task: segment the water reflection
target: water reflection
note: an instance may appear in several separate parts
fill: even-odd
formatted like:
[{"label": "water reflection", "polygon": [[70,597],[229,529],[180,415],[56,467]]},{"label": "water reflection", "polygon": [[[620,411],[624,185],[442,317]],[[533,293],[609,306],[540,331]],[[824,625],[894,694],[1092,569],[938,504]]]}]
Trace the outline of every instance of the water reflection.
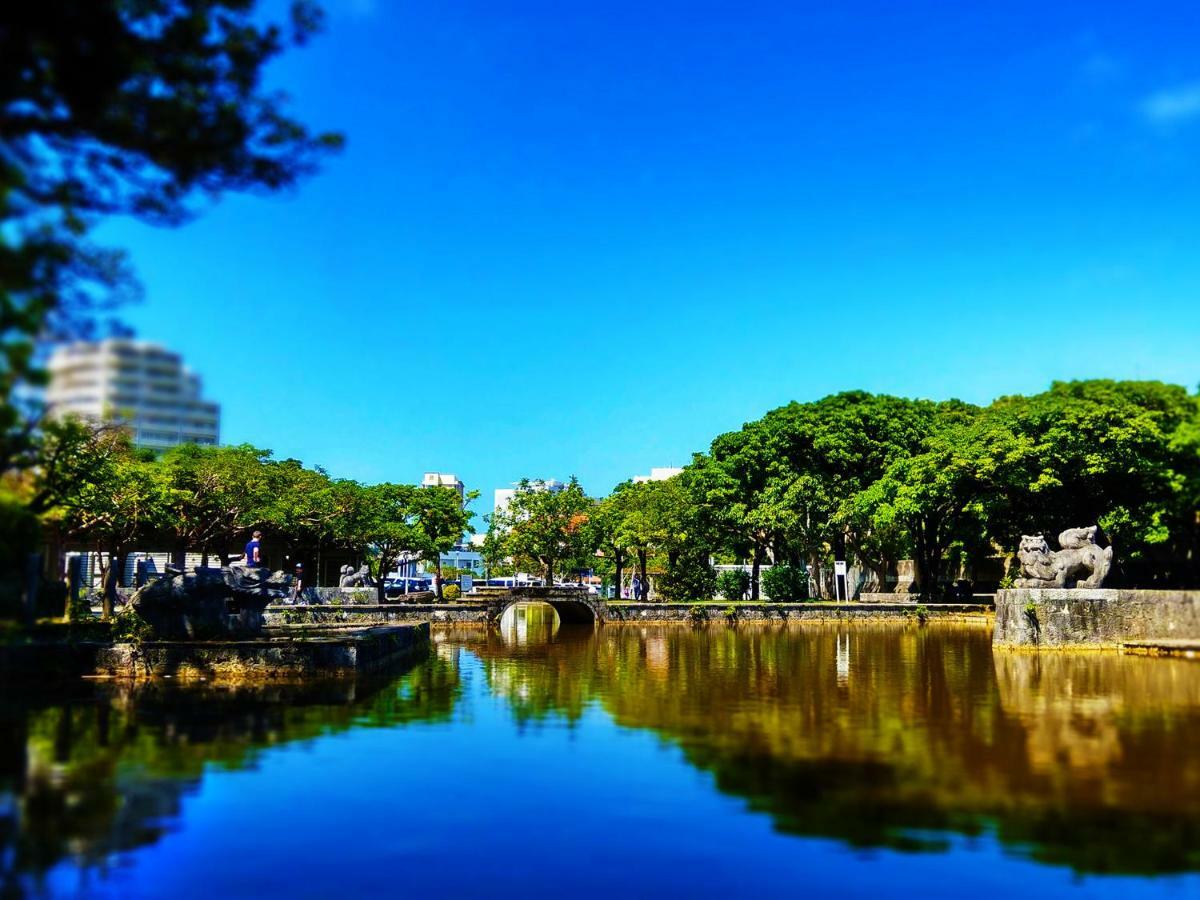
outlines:
[{"label": "water reflection", "polygon": [[[270,767],[269,748],[370,729],[379,735],[369,752],[406,760],[403,725],[443,723],[429,747],[439,761],[448,745],[536,765],[542,738],[565,725],[572,737],[617,755],[609,723],[660,736],[678,747],[689,765],[711,774],[716,787],[769,817],[779,832],[838,840],[851,846],[940,852],[954,846],[953,835],[992,834],[1014,854],[1084,872],[1154,874],[1200,869],[1200,664],[1104,654],[993,654],[985,629],[953,627],[788,626],[691,629],[677,626],[560,627],[549,607],[534,606],[498,632],[467,628],[435,634],[435,653],[411,671],[384,680],[230,689],[81,684],[67,693],[5,695],[0,702],[0,897],[36,889],[45,874],[64,862],[103,871],[118,854],[155,846],[187,817],[184,799],[200,790],[209,772]],[[520,765],[464,769],[462,756],[437,762],[420,777],[456,798],[442,832],[430,823],[429,845],[480,837],[465,829],[482,811],[471,806],[479,777],[517,796],[523,778]],[[339,791],[369,805],[377,787],[356,781],[354,770],[310,769],[304,777],[337,780]],[[393,828],[394,810],[381,808],[372,827]],[[620,766],[596,774],[619,779]],[[568,791],[578,773],[563,771]]]},{"label": "water reflection", "polygon": [[208,766],[230,769],[252,768],[267,748],[361,727],[383,728],[448,718],[461,691],[457,653],[444,653],[398,677],[360,681],[332,681],[306,686],[214,687],[153,684],[81,683],[64,695],[61,689],[41,695],[7,691],[0,703],[0,897],[17,896],[36,887],[51,868],[66,859],[81,867],[105,870],[113,854],[152,844],[179,824],[182,798],[197,789]]},{"label": "water reflection", "polygon": [[678,743],[691,763],[714,774],[718,788],[771,815],[779,829],[795,834],[838,838],[854,846],[941,850],[949,833],[974,835],[988,829],[1021,854],[1091,872],[1149,873],[1200,870],[1200,671],[1193,662],[1102,654],[993,654],[987,630],[947,626],[912,627],[690,629],[666,626],[563,630],[539,647],[527,643],[517,658],[496,638],[475,641],[492,690],[506,699],[522,725],[559,715],[575,723],[591,703],[599,703],[620,725],[657,732]]},{"label": "water reflection", "polygon": [[547,603],[515,603],[503,613],[499,625],[499,633],[506,643],[518,647],[524,647],[530,644],[540,644],[553,640],[560,627],[561,623],[558,613]]}]

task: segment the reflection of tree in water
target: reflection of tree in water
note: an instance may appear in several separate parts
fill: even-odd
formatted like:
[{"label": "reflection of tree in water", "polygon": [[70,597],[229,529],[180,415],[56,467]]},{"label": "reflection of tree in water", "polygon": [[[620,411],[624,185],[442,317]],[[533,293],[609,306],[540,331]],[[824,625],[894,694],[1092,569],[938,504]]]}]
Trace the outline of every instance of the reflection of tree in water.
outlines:
[{"label": "reflection of tree in water", "polygon": [[313,684],[223,688],[173,685],[86,685],[34,698],[5,697],[0,703],[0,896],[20,896],[53,866],[68,859],[83,867],[104,867],[113,855],[157,841],[179,817],[183,797],[200,787],[206,765],[235,769],[251,766],[266,749],[357,727],[385,727],[449,719],[461,690],[456,656],[438,655],[399,677]]},{"label": "reflection of tree in water", "polygon": [[741,796],[790,833],[836,838],[856,846],[938,849],[945,833],[975,834],[990,828],[1006,845],[1039,859],[1094,872],[1162,872],[1200,869],[1200,674],[1200,668],[1183,661],[1141,659],[1110,654],[992,655],[988,631],[940,626],[901,629],[857,626],[696,630],[673,627],[602,628],[593,636],[523,648],[519,658],[495,639],[470,648],[482,657],[493,689],[509,698],[520,721],[559,715],[575,720],[588,703],[598,701],[624,726],[654,730],[676,742],[693,765],[712,772],[720,790]]},{"label": "reflection of tree in water", "polygon": [[[482,661],[489,688],[494,695],[507,699],[518,723],[522,727],[539,723],[550,717],[565,717],[569,723],[577,722],[588,704],[594,701],[598,680],[604,674],[597,666],[581,665],[581,660],[591,660],[595,654],[596,632],[591,626],[566,626],[551,628],[546,620],[541,624],[546,640],[532,639],[529,632],[522,633],[520,640],[514,640],[512,635],[490,630],[470,644],[470,648]],[[554,616],[550,606],[530,606],[530,613]],[[531,627],[537,628],[536,618]]]}]

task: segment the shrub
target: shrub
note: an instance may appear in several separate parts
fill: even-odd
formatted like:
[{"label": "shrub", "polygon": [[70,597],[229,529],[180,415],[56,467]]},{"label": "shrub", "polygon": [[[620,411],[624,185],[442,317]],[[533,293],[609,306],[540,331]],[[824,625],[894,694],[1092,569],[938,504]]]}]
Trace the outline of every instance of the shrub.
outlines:
[{"label": "shrub", "polygon": [[779,563],[763,571],[761,578],[763,591],[771,600],[804,600],[808,598],[808,579],[806,570],[802,568]]},{"label": "shrub", "polygon": [[681,555],[657,581],[657,586],[663,598],[669,602],[684,602],[696,600],[708,600],[713,597],[717,584],[716,574],[709,563],[706,555],[698,553]]},{"label": "shrub", "polygon": [[723,570],[717,577],[717,589],[724,598],[731,601],[741,601],[746,597],[750,586],[750,574],[743,569]]},{"label": "shrub", "polygon": [[460,599],[461,595],[461,590],[459,586],[455,584],[445,584],[442,590],[443,599],[447,601],[456,601]]},{"label": "shrub", "polygon": [[127,608],[115,618],[111,633],[114,642],[139,644],[154,639],[154,629],[131,608]]}]

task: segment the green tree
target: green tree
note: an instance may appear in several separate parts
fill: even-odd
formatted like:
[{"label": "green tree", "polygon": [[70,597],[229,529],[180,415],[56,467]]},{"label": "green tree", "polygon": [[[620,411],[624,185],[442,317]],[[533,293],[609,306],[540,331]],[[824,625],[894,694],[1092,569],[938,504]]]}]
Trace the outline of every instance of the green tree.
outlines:
[{"label": "green tree", "polygon": [[173,491],[168,527],[178,566],[182,566],[183,556],[191,549],[214,552],[223,566],[229,564],[229,550],[245,532],[264,523],[272,498],[270,471],[270,452],[247,445],[216,447],[185,444],[164,452],[159,463]]},{"label": "green tree", "polygon": [[771,449],[766,428],[760,423],[749,423],[739,431],[723,434],[714,439],[707,455],[698,454],[688,468],[688,484],[695,506],[708,514],[718,541],[741,557],[749,557],[751,564],[751,599],[759,599],[759,571],[780,529],[788,524],[775,519],[776,508],[763,501],[768,482]]},{"label": "green tree", "polygon": [[172,491],[160,465],[134,451],[127,436],[120,432],[98,432],[87,465],[78,466],[78,480],[56,498],[45,516],[61,527],[68,535],[92,546],[101,561],[103,614],[106,619],[112,616],[119,579],[130,552],[161,531],[168,517]]},{"label": "green tree", "polygon": [[365,557],[376,580],[377,600],[381,605],[385,598],[384,578],[397,566],[401,552],[419,545],[420,537],[416,522],[414,496],[420,490],[414,486],[389,483],[362,485],[350,481],[337,483],[342,495],[349,496],[348,511],[339,526],[341,538]]},{"label": "green tree", "polygon": [[450,550],[468,533],[474,532],[467,504],[478,497],[478,491],[470,491],[462,498],[455,489],[443,485],[418,488],[412,496],[412,512],[415,524],[415,541],[409,547],[420,553],[423,559],[434,564],[437,575],[436,584],[438,598],[443,599],[443,574],[441,560],[442,554]]},{"label": "green tree", "polygon": [[[589,514],[587,526],[589,533],[587,544],[597,549],[603,556],[603,568],[611,567],[611,573],[619,596],[623,579],[625,563],[631,547],[636,545],[636,540],[627,526],[627,520],[635,502],[638,491],[633,482],[627,481],[620,484],[606,497],[596,502]],[[643,553],[642,568],[644,574],[645,560]]]},{"label": "green tree", "polygon": [[210,200],[227,191],[274,191],[290,187],[341,141],[336,135],[316,135],[285,113],[283,96],[263,86],[262,68],[289,45],[303,43],[321,24],[319,9],[310,2],[293,2],[287,27],[265,22],[253,0],[12,0],[0,7],[0,470],[31,464],[32,420],[14,399],[16,386],[41,380],[34,341],[84,332],[95,316],[136,292],[123,254],[94,246],[87,235],[105,216],[130,215],[154,224],[177,225],[199,210],[196,198]]},{"label": "green tree", "polygon": [[915,586],[924,596],[935,596],[948,551],[957,542],[979,546],[989,513],[1019,488],[1021,471],[1029,464],[1032,442],[1016,433],[1000,418],[954,403],[943,406],[935,432],[925,441],[920,453],[895,461],[882,476],[854,499],[855,517],[866,517],[879,529],[903,528],[912,542],[915,567]]},{"label": "green tree", "polygon": [[576,479],[572,478],[562,490],[552,491],[542,482],[523,479],[519,484],[508,506],[493,515],[493,523],[502,534],[507,553],[518,561],[527,560],[538,564],[548,585],[552,585],[555,573],[561,562],[582,559],[590,549],[587,545],[590,534],[586,526],[594,504],[586,495]]},{"label": "green tree", "polygon": [[1094,380],[1056,383],[1047,391],[1033,396],[1000,398],[987,411],[1031,444],[1027,467],[1021,472],[1022,482],[989,510],[988,529],[999,546],[1012,548],[1023,533],[1054,536],[1067,527],[1098,523],[1115,549],[1119,567],[1142,582],[1183,580],[1196,526],[1195,488],[1200,458],[1186,435],[1196,416],[1196,398],[1181,387],[1154,382]]},{"label": "green tree", "polygon": [[277,539],[283,542],[289,556],[293,556],[306,550],[317,551],[327,545],[341,546],[360,554],[362,548],[347,537],[346,523],[352,519],[359,496],[358,484],[352,481],[331,479],[326,471],[320,467],[306,468],[298,460],[288,459],[272,463],[266,470],[268,502],[263,511],[261,524]]}]

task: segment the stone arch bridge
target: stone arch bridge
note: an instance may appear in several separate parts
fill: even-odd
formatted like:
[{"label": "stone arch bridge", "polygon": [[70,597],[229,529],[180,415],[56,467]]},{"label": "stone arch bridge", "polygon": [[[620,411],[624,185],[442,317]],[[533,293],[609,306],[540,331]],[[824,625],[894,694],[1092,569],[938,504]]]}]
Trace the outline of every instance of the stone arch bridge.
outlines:
[{"label": "stone arch bridge", "polygon": [[590,594],[586,589],[551,587],[525,587],[513,589],[489,598],[487,613],[488,623],[498,624],[505,611],[514,604],[538,602],[545,603],[554,608],[563,624],[589,624],[604,623],[608,618],[607,605],[598,596]]}]

